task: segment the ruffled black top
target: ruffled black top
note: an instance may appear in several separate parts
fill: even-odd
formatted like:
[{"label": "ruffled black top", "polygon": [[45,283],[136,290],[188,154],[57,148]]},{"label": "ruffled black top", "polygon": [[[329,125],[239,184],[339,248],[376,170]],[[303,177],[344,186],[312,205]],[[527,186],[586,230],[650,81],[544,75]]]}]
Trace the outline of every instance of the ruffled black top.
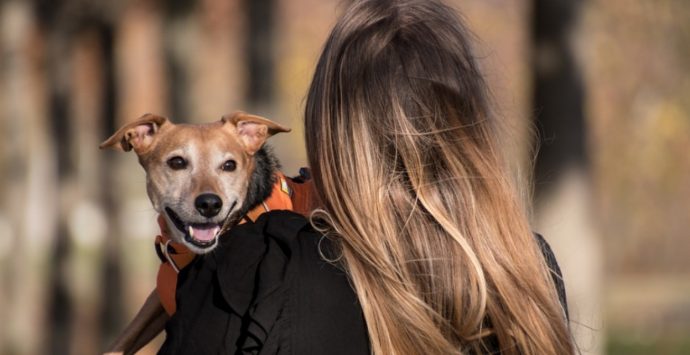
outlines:
[{"label": "ruffled black top", "polygon": [[158,354],[370,354],[369,341],[362,311],[355,294],[344,272],[332,264],[323,260],[321,253],[334,254],[331,243],[311,228],[305,217],[289,211],[272,211],[263,215],[254,223],[249,222],[235,227],[220,239],[221,243],[211,254],[200,257],[180,272],[176,299],[177,311],[166,324],[167,337]]},{"label": "ruffled black top", "polygon": [[[177,311],[166,324],[167,337],[158,354],[322,354],[345,355],[370,354],[369,340],[361,307],[344,271],[333,264],[325,261],[322,255],[334,257],[333,243],[312,229],[305,217],[289,211],[272,211],[262,215],[255,223],[249,222],[235,227],[220,239],[220,245],[210,254],[200,257],[180,272],[176,299]],[[565,304],[565,294],[557,263],[548,245],[540,236],[536,236],[550,268],[555,271],[554,280],[562,303]]]}]

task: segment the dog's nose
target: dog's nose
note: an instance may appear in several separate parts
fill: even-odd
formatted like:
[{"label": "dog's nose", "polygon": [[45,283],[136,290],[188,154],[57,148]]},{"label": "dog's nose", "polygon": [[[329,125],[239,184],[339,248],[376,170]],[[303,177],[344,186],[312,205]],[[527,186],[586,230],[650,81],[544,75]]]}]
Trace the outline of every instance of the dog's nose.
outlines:
[{"label": "dog's nose", "polygon": [[198,196],[195,200],[195,206],[198,212],[202,215],[206,217],[212,217],[216,216],[219,212],[222,206],[222,201],[219,196],[210,193],[206,193]]}]

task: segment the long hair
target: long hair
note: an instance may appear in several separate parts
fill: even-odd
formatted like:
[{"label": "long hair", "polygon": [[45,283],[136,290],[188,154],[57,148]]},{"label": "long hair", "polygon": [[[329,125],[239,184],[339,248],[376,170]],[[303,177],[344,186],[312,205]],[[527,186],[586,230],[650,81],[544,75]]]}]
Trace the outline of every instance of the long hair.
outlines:
[{"label": "long hair", "polygon": [[323,210],[312,216],[338,244],[341,260],[351,279],[364,313],[373,353],[382,355],[483,353],[496,348],[503,354],[571,354],[574,350],[564,314],[560,305],[547,266],[530,229],[523,204],[507,174],[497,144],[495,119],[489,113],[486,87],[472,55],[466,29],[453,10],[436,1],[420,0],[354,1],[334,27],[319,60],[306,102],[305,127],[309,161]]}]

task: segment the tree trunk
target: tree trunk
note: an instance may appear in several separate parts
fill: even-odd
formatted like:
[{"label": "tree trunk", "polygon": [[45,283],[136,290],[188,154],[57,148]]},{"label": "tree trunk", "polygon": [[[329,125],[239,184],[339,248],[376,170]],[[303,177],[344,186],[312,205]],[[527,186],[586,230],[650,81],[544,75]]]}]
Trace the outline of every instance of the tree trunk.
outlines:
[{"label": "tree trunk", "polygon": [[244,3],[247,21],[245,48],[245,65],[248,70],[249,75],[247,84],[246,99],[247,104],[253,111],[270,113],[274,104],[275,68],[274,54],[275,0],[245,0]]},{"label": "tree trunk", "polygon": [[577,343],[583,354],[601,354],[603,341],[601,315],[602,283],[602,245],[596,233],[592,215],[592,192],[586,144],[587,140],[587,129],[584,114],[584,90],[579,69],[573,52],[574,28],[577,23],[581,2],[577,0],[533,0],[533,67],[534,81],[533,104],[536,111],[536,123],[540,138],[540,148],[535,167],[536,212],[538,229],[551,243],[562,267],[567,291],[571,318],[571,327]]}]

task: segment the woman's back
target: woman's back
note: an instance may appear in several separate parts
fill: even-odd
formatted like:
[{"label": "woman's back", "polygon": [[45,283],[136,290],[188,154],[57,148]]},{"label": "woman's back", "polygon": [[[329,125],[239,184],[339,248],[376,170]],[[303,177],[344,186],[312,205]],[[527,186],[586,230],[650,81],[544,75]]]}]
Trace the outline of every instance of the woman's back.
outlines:
[{"label": "woman's back", "polygon": [[[363,355],[371,353],[364,316],[356,295],[341,264],[324,260],[337,256],[336,245],[312,228],[303,216],[287,211],[273,211],[263,214],[255,223],[249,222],[234,228],[220,239],[221,243],[214,253],[197,259],[180,272],[177,311],[166,325],[167,338],[159,354],[262,354],[301,355],[322,354]],[[559,269],[547,244],[540,242],[545,258],[553,269]],[[490,342],[488,352],[498,352],[497,343]],[[555,278],[556,286],[561,289],[563,285],[559,278]]]},{"label": "woman's back", "polygon": [[496,118],[490,114],[485,84],[471,51],[468,31],[451,9],[436,1],[406,0],[354,1],[333,29],[318,64],[307,100],[305,122],[308,157],[324,209],[313,216],[322,231],[335,240],[363,310],[374,354],[442,354],[486,351],[496,342],[504,354],[566,354],[574,352],[564,313],[552,284],[550,270],[529,227],[525,210],[504,166],[498,147]]}]

